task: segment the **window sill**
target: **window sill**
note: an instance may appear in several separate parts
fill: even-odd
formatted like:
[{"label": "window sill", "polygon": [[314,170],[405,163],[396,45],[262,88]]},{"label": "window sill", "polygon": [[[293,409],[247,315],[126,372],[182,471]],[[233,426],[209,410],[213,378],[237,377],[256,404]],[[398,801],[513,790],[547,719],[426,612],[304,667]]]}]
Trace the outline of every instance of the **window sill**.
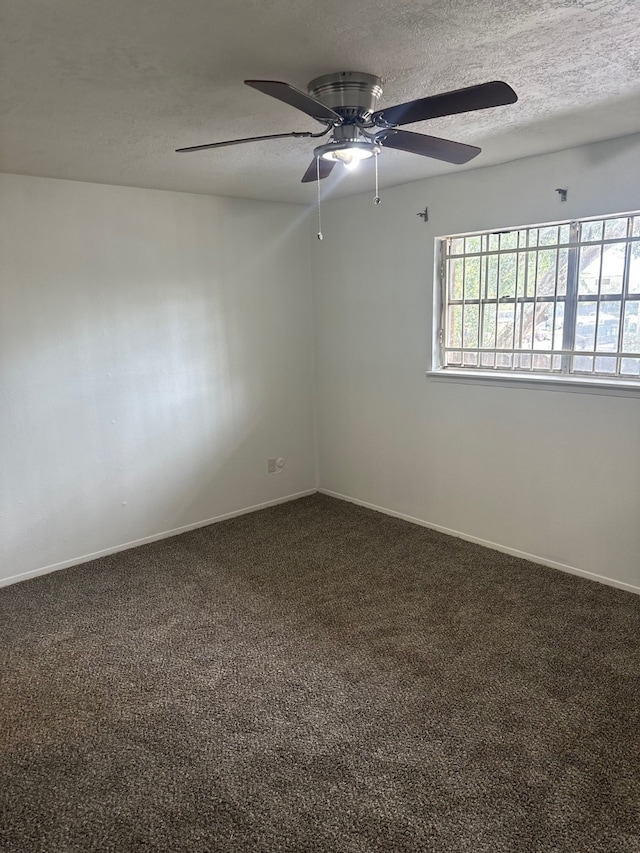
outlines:
[{"label": "window sill", "polygon": [[430,370],[426,372],[427,378],[465,384],[500,385],[500,386],[571,392],[630,397],[640,397],[640,382],[601,378],[534,375],[523,373],[497,373],[493,371],[450,369]]}]

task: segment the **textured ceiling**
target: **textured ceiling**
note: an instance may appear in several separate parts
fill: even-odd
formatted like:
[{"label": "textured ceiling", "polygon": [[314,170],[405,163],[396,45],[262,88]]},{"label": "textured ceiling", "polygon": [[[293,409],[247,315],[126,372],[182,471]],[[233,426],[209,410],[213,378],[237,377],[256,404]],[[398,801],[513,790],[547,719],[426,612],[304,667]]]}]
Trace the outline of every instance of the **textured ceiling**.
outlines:
[{"label": "textured ceiling", "polygon": [[[185,155],[173,154],[174,148],[246,136],[322,128],[304,115],[242,84],[245,78],[281,79],[303,90],[314,76],[340,70],[366,71],[384,78],[383,106],[495,79],[507,81],[520,96],[518,104],[412,125],[407,128],[482,146],[484,152],[465,169],[640,131],[640,0],[251,0],[0,0],[1,63],[0,86],[0,171],[117,184],[306,203],[315,199],[316,186],[299,182],[311,159],[314,141],[285,139]],[[380,157],[380,180],[383,187],[460,169],[413,155],[387,150]],[[356,174],[337,169],[325,185],[338,196],[371,188],[373,168],[364,163]]]}]

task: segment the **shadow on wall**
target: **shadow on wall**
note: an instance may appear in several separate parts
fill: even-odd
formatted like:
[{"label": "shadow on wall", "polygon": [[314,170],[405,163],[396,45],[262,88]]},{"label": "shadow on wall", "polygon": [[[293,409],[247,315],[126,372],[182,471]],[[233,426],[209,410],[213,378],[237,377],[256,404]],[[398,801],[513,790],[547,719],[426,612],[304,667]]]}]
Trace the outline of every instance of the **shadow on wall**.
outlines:
[{"label": "shadow on wall", "polygon": [[244,381],[234,320],[228,304],[223,310],[214,294],[184,294],[177,283],[169,287],[165,284],[155,292],[151,287],[131,292],[105,316],[93,311],[93,328],[84,319],[56,328],[48,340],[27,340],[18,359],[14,347],[6,401],[15,432],[34,436],[32,442],[10,442],[14,452],[4,474],[18,486],[3,514],[6,528],[3,534],[6,567],[15,566],[17,554],[38,542],[51,563],[149,535],[182,523],[204,519],[220,502],[204,494],[193,511],[205,514],[185,519],[185,507],[193,506],[194,483],[205,476],[212,483],[260,419],[261,395]]}]

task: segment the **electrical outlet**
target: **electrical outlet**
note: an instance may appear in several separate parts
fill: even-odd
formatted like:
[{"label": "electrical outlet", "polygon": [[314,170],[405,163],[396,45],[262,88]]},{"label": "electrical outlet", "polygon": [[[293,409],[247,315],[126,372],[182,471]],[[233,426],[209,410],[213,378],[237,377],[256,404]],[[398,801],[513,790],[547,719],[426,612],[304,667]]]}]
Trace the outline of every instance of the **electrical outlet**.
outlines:
[{"label": "electrical outlet", "polygon": [[277,470],[276,465],[276,458],[269,458],[268,461],[268,465],[267,467],[268,473],[276,473]]}]

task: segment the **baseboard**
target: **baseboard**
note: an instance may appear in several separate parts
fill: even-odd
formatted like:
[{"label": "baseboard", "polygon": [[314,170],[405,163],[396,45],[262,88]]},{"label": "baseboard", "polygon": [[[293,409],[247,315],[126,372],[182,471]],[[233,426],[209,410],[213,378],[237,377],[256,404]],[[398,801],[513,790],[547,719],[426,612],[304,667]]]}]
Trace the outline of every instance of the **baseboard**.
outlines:
[{"label": "baseboard", "polygon": [[555,561],[547,559],[477,537],[470,535],[399,512],[348,496],[325,489],[319,488],[320,493],[376,511],[391,516],[399,518],[418,525],[513,556],[568,573],[576,575],[607,585],[622,589],[640,595],[640,587],[593,573]]},{"label": "baseboard", "polygon": [[181,534],[195,529],[254,512],[317,493],[317,487],[279,498],[183,526],[88,554],[5,578],[0,578],[0,587],[2,587],[94,560],[98,558]]}]

